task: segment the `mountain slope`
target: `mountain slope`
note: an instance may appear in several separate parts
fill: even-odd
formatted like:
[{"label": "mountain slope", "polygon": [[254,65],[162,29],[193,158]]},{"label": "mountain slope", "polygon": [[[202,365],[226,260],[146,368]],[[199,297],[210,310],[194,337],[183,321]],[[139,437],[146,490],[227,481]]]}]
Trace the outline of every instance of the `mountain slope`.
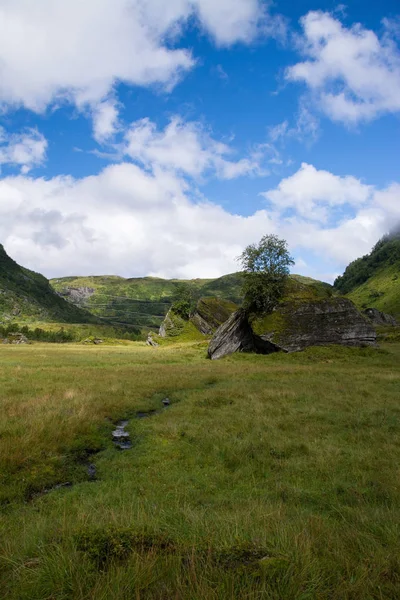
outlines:
[{"label": "mountain slope", "polygon": [[[158,330],[172,304],[182,295],[190,295],[193,307],[200,298],[217,297],[234,303],[238,305],[242,304],[241,281],[241,273],[232,273],[216,279],[168,280],[150,277],[125,279],[121,277],[113,276],[71,277],[50,280],[53,288],[65,298],[79,306],[90,310],[93,314],[116,323],[127,324],[141,328],[150,328]],[[308,294],[315,285],[322,293],[327,293],[333,289],[330,285],[297,275],[291,276],[292,285],[303,294],[306,289]]]},{"label": "mountain slope", "polygon": [[16,319],[20,321],[37,319],[43,321],[52,321],[72,323],[97,322],[95,318],[85,311],[67,302],[56,294],[47,279],[43,276],[18,265],[5,251],[0,243],[0,323]]},{"label": "mountain slope", "polygon": [[217,296],[237,303],[241,303],[240,282],[240,274],[232,274],[216,279],[172,280],[150,277],[125,279],[121,277],[113,276],[74,277],[54,279],[50,281],[55,290],[67,300],[89,311],[98,316],[116,323],[127,324],[138,327],[146,327],[158,329],[172,304],[177,300],[184,290],[188,290],[194,301],[203,296]]},{"label": "mountain slope", "polygon": [[392,236],[386,236],[380,240],[369,254],[350,263],[342,276],[337,278],[334,284],[335,288],[349,298],[360,308],[372,307],[400,318],[400,233]]}]

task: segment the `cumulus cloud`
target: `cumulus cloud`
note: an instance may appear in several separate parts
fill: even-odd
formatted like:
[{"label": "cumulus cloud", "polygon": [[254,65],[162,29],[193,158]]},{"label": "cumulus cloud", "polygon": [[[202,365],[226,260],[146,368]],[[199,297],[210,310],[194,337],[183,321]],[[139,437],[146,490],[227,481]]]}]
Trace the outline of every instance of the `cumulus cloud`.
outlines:
[{"label": "cumulus cloud", "polygon": [[15,167],[20,167],[22,173],[26,174],[35,166],[39,166],[44,162],[46,155],[47,141],[43,135],[35,129],[29,129],[22,133],[8,134],[5,129],[0,127],[0,165],[5,164]]},{"label": "cumulus cloud", "polygon": [[147,274],[184,277],[216,276],[236,268],[234,259],[244,245],[273,227],[270,217],[265,210],[247,218],[234,215],[192,193],[185,181],[166,171],[150,174],[133,164],[124,163],[107,167],[98,175],[76,180],[70,177],[57,177],[49,180],[24,177],[9,177],[0,181],[0,238],[9,252],[24,264],[50,275],[116,273],[129,276]]},{"label": "cumulus cloud", "polygon": [[[292,253],[305,259],[310,251],[318,254],[321,270],[316,275],[343,269],[349,261],[369,251],[379,237],[391,228],[391,223],[399,216],[400,185],[395,183],[385,189],[377,190],[350,177],[342,178],[307,165],[302,167],[292,181],[285,180],[275,189],[268,192],[274,200],[273,208],[264,207],[248,217],[232,214],[220,206],[207,201],[192,184],[175,172],[159,168],[152,173],[130,162],[109,166],[97,175],[76,179],[69,177],[55,177],[51,179],[36,179],[22,175],[4,178],[0,183],[0,239],[9,253],[22,264],[51,276],[78,274],[118,274],[126,276],[154,275],[168,277],[213,277],[237,270],[236,258],[247,244],[257,241],[266,233],[275,233],[288,240]],[[353,209],[348,214],[326,224],[309,219],[304,205],[323,205],[329,211],[346,201]],[[278,194],[288,206],[288,194],[295,181],[298,190],[292,215],[283,214]]]},{"label": "cumulus cloud", "polygon": [[260,164],[263,157],[263,150],[259,148],[253,152],[249,158],[244,158],[237,161],[227,159],[233,152],[229,146],[213,139],[209,132],[201,124],[194,122],[185,122],[178,117],[173,117],[164,130],[159,131],[155,123],[146,118],[133,123],[125,134],[125,145],[122,150],[125,155],[153,170],[159,168],[172,170],[193,177],[198,177],[208,171],[212,171],[218,177],[222,179],[231,179],[244,175],[263,174]]},{"label": "cumulus cloud", "polygon": [[303,163],[298,171],[291,176],[282,180],[276,189],[270,190],[261,194],[281,212],[287,209],[294,209],[297,214],[311,221],[326,222],[331,214],[333,208],[345,205],[360,206],[370,199],[373,192],[373,187],[364,184],[352,176],[339,177],[325,170],[318,170],[312,165]]},{"label": "cumulus cloud", "polygon": [[328,13],[320,11],[312,11],[301,19],[303,34],[298,45],[301,52],[305,55],[306,59],[287,69],[286,78],[290,81],[302,82],[306,84],[320,109],[331,119],[351,124],[366,120],[370,120],[387,113],[396,113],[400,111],[400,51],[395,41],[395,37],[388,21],[385,34],[380,38],[372,31],[365,28],[359,23],[347,28],[337,19]]},{"label": "cumulus cloud", "polygon": [[98,143],[103,144],[112,138],[118,130],[119,110],[118,111],[117,101],[108,99],[98,103],[92,108],[93,126],[93,137]]},{"label": "cumulus cloud", "polygon": [[189,19],[195,18],[202,29],[212,37],[216,44],[229,45],[238,42],[248,42],[256,36],[261,23],[267,18],[261,0],[162,0],[67,0],[21,0],[2,2],[0,6],[0,103],[4,106],[21,106],[36,111],[43,111],[50,104],[70,100],[79,106],[96,105],[106,97],[117,83],[122,82],[132,85],[150,85],[156,83],[168,87],[173,86],[182,74],[194,66],[195,60],[188,49],[178,47],[180,33]]}]

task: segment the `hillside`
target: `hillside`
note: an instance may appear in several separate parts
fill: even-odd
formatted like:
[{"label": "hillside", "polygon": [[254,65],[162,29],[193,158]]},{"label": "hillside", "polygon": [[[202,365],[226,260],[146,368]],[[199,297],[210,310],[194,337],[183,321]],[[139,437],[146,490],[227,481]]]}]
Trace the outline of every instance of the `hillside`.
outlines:
[{"label": "hillside", "polygon": [[400,233],[392,236],[386,236],[380,240],[369,254],[350,263],[342,276],[337,278],[334,284],[335,288],[349,298],[360,308],[372,307],[400,318]]},{"label": "hillside", "polygon": [[158,330],[172,303],[178,299],[182,292],[189,292],[194,301],[204,296],[216,296],[240,304],[241,300],[240,283],[240,274],[236,273],[224,276],[217,279],[171,280],[149,277],[125,279],[121,277],[113,276],[71,277],[50,280],[53,288],[67,300],[92,312],[93,314],[116,323],[127,324],[137,327],[146,327]]},{"label": "hillside", "polygon": [[39,320],[44,321],[55,321],[63,323],[74,323],[97,322],[94,317],[85,311],[67,302],[55,293],[48,280],[43,276],[18,265],[13,259],[8,256],[0,243],[0,322],[4,323],[12,320],[25,321]]}]

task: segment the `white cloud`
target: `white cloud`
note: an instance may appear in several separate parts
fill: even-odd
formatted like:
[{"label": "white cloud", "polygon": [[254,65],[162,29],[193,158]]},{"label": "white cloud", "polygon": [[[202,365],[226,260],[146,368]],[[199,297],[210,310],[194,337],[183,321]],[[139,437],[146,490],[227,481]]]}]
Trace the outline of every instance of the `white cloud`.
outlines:
[{"label": "white cloud", "polygon": [[104,100],[93,107],[92,111],[93,115],[93,138],[99,143],[104,143],[114,136],[118,129],[118,121],[119,113],[116,101],[114,100]]},{"label": "white cloud", "polygon": [[292,126],[289,125],[289,121],[285,120],[278,124],[269,128],[269,139],[273,142],[282,142],[289,138],[296,139],[307,144],[311,144],[316,141],[319,135],[319,120],[306,104],[305,99],[301,99],[299,105],[299,109],[295,118],[295,124]]},{"label": "white cloud", "polygon": [[232,179],[243,175],[262,174],[262,170],[260,166],[264,153],[259,149],[253,152],[251,156],[237,161],[228,160],[228,157],[234,153],[229,146],[213,139],[210,134],[199,123],[182,121],[179,117],[174,117],[162,132],[158,130],[156,124],[148,119],[144,119],[134,122],[125,134],[125,145],[122,151],[126,155],[142,164],[147,168],[155,169],[159,168],[172,170],[193,177],[198,177],[208,171],[213,171],[220,179]]},{"label": "white cloud", "polygon": [[210,34],[217,44],[228,45],[238,42],[249,42],[257,33],[260,24],[265,17],[260,0],[158,0],[49,0],[11,0],[0,3],[0,104],[10,107],[19,106],[41,112],[50,104],[70,100],[79,106],[94,105],[106,98],[119,81],[132,85],[150,85],[156,83],[168,87],[172,87],[183,73],[194,66],[195,62],[190,50],[166,43],[171,39],[178,43],[181,30],[191,17],[196,16],[200,27]]},{"label": "white cloud", "polygon": [[47,141],[42,134],[35,129],[29,129],[22,133],[15,134],[8,134],[4,129],[0,127],[0,165],[7,164],[16,167],[20,167],[22,173],[26,174],[35,166],[41,165],[45,161],[47,146]]},{"label": "white cloud", "polygon": [[320,109],[333,120],[351,123],[372,119],[386,113],[395,113],[400,111],[400,51],[394,40],[393,33],[388,29],[381,39],[372,31],[364,28],[359,23],[347,28],[330,14],[322,11],[312,11],[302,18],[303,35],[298,46],[307,59],[287,69],[286,76],[288,80],[306,83]]},{"label": "white cloud", "polygon": [[204,28],[211,33],[218,44],[223,45],[229,45],[237,41],[248,42],[255,38],[262,14],[261,3],[257,0],[198,0],[193,2],[193,6],[197,8],[197,14]]},{"label": "white cloud", "polygon": [[[214,277],[238,269],[235,259],[247,244],[257,241],[266,233],[274,233],[288,240],[291,252],[306,261],[311,252],[318,256],[319,266],[314,275],[342,271],[348,262],[369,251],[376,241],[399,220],[400,185],[395,183],[383,190],[375,190],[351,177],[343,178],[305,165],[293,181],[284,180],[276,189],[275,201],[281,193],[284,202],[288,202],[288,194],[296,192],[294,212],[290,217],[280,214],[278,205],[271,210],[264,209],[246,217],[233,214],[203,198],[192,184],[170,171],[159,169],[150,174],[131,162],[106,167],[100,174],[80,179],[57,177],[50,179],[35,179],[21,175],[0,180],[0,239],[10,254],[22,264],[51,276],[78,274],[118,274],[128,276],[153,275],[169,277]],[[323,205],[328,213],[346,201],[353,209],[327,225],[309,219],[304,204]],[[299,259],[298,268],[306,268]]]},{"label": "white cloud", "polygon": [[273,228],[272,220],[265,210],[247,218],[230,214],[222,208],[199,197],[196,191],[192,192],[183,180],[168,172],[160,171],[156,174],[146,173],[136,165],[124,163],[110,166],[98,175],[76,180],[70,177],[58,177],[48,180],[23,177],[9,177],[0,181],[0,238],[11,255],[24,264],[50,275],[118,273],[129,276],[150,274],[183,277],[215,276],[237,269],[235,258],[244,246]]},{"label": "white cloud", "polygon": [[283,212],[287,209],[294,209],[298,215],[312,221],[327,222],[333,208],[346,205],[353,206],[362,206],[372,197],[373,187],[364,184],[352,176],[339,177],[327,171],[317,169],[311,165],[303,163],[298,171],[289,177],[282,180],[276,189],[265,192],[261,194],[274,205],[276,209]]}]

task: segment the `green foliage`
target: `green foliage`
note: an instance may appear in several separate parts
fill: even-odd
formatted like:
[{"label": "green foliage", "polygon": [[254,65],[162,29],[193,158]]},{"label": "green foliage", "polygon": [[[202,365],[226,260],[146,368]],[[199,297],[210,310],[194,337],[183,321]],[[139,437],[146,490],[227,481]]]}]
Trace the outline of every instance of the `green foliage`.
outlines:
[{"label": "green foliage", "polygon": [[289,268],[294,262],[288,251],[287,242],[280,239],[275,235],[265,235],[258,244],[248,245],[238,259],[244,271],[243,276],[244,307],[247,311],[266,312],[271,312],[283,295],[287,279],[289,275]]},{"label": "green foliage", "polygon": [[400,269],[400,233],[392,236],[385,236],[377,242],[370,254],[357,259],[348,265],[343,275],[338,277],[334,283],[334,287],[343,294],[347,294],[371,278],[381,269],[395,264],[398,272]]},{"label": "green foliage", "polygon": [[27,320],[38,319],[68,323],[98,322],[98,320],[86,311],[72,305],[56,294],[45,277],[20,266],[7,255],[2,245],[0,245],[0,321],[11,320],[15,318]]},{"label": "green foliage", "polygon": [[188,320],[195,306],[196,302],[196,296],[194,288],[187,283],[181,283],[177,288],[176,294],[176,298],[173,303],[171,307],[174,313],[180,316],[184,319]]},{"label": "green foliage", "polygon": [[337,290],[345,294],[361,309],[372,307],[395,316],[396,318],[400,318],[400,233],[390,236],[386,236],[379,241],[370,254],[356,260],[349,265],[342,276],[337,278],[334,284]]},{"label": "green foliage", "polygon": [[100,338],[108,340],[122,340],[137,341],[145,338],[140,331],[131,328],[100,325],[81,324],[77,325],[72,324],[64,325],[60,323],[48,323],[32,324],[26,325],[14,321],[6,325],[0,325],[0,339],[10,338],[10,334],[17,333],[21,333],[27,337],[29,341],[57,343],[78,342],[88,339],[94,340]]}]

